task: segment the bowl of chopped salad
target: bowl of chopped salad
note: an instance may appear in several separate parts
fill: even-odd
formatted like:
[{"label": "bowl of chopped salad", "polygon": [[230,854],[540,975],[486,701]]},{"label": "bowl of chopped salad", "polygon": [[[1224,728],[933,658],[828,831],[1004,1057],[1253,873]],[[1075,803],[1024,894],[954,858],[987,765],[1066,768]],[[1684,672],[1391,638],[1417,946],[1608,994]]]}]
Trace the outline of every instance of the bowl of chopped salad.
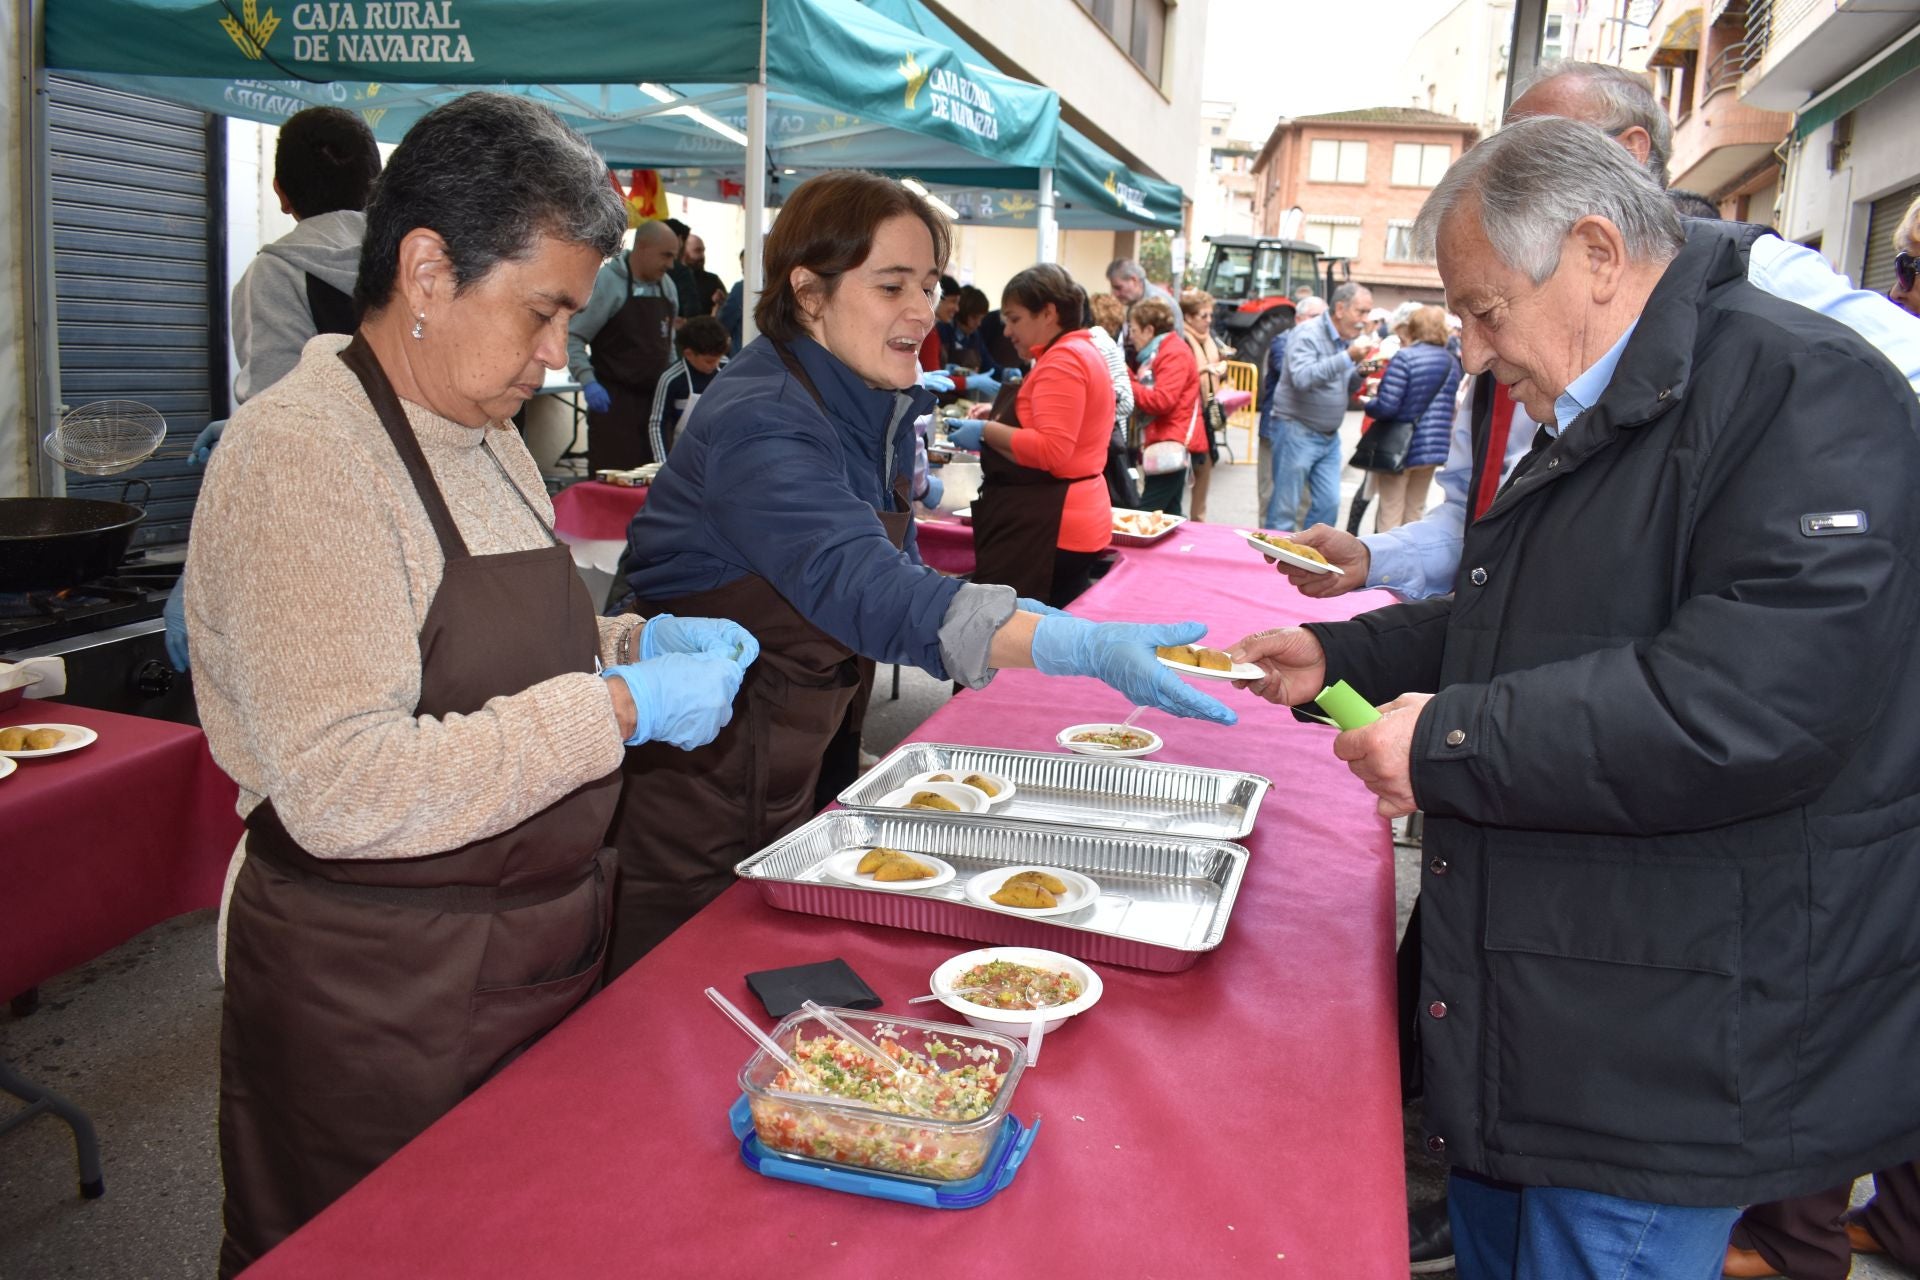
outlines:
[{"label": "bowl of chopped salad", "polygon": [[1104,992],[1099,974],[1079,959],[1041,949],[1014,947],[993,947],[962,953],[940,964],[930,979],[930,990],[942,996],[941,1003],[964,1016],[974,1027],[988,1030],[1003,1028],[1013,1034],[1025,1034],[1037,1020],[1043,1023],[1043,1033],[1054,1032],[1069,1018],[1093,1008]]},{"label": "bowl of chopped salad", "polygon": [[832,1012],[901,1067],[896,1071],[803,1010],[788,1016],[769,1034],[794,1063],[790,1067],[760,1048],[738,1074],[762,1146],[778,1155],[928,1182],[960,1182],[980,1172],[1005,1120],[1026,1061],[1025,1046],[1006,1035],[920,1020],[835,1008]]}]

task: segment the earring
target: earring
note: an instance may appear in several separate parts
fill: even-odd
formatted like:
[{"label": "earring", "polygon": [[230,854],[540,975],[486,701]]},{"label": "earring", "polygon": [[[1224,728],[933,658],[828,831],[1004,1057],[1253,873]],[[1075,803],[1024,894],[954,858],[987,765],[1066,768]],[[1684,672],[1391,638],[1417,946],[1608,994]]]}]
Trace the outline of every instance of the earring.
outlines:
[{"label": "earring", "polygon": [[411,335],[415,340],[419,340],[423,339],[423,335],[424,313],[419,313],[411,330]]}]

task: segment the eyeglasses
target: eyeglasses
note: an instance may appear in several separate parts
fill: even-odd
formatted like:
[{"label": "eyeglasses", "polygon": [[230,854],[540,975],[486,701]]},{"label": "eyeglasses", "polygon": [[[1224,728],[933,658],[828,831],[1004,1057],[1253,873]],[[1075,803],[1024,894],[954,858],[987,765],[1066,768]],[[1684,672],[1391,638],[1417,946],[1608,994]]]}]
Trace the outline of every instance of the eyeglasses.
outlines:
[{"label": "eyeglasses", "polygon": [[1903,251],[1896,254],[1894,265],[1896,276],[1903,291],[1912,291],[1916,284],[1916,274],[1920,269],[1920,259],[1913,254]]}]

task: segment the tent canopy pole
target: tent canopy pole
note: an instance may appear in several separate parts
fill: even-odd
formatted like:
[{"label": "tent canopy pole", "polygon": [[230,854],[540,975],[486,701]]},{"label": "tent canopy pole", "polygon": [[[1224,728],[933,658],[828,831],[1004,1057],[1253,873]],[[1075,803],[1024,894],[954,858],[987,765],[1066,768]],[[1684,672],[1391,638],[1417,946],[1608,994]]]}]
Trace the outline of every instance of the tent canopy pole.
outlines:
[{"label": "tent canopy pole", "polygon": [[767,148],[767,0],[761,0],[759,72],[757,81],[747,87],[747,140],[744,182],[745,230],[745,255],[742,294],[742,343],[750,343],[757,335],[754,317],[756,303],[764,285],[763,240],[765,233],[768,159]]},{"label": "tent canopy pole", "polygon": [[1036,256],[1039,263],[1052,263],[1058,261],[1058,230],[1055,215],[1054,167],[1049,166],[1038,169],[1036,224],[1037,243]]}]

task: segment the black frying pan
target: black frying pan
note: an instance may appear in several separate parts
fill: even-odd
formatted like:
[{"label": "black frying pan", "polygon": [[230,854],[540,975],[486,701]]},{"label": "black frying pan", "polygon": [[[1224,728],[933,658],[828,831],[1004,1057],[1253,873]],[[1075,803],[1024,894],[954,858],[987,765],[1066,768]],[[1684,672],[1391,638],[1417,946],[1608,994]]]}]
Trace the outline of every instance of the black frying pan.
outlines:
[{"label": "black frying pan", "polygon": [[93,578],[112,574],[119,567],[138,523],[144,518],[144,508],[129,503],[77,498],[0,498],[0,592],[59,591]]}]

